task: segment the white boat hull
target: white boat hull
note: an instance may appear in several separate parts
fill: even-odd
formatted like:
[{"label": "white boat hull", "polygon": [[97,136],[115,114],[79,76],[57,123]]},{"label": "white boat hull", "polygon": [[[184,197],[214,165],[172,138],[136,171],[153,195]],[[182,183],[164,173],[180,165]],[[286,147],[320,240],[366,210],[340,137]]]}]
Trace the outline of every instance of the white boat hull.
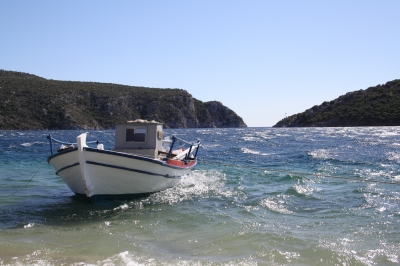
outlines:
[{"label": "white boat hull", "polygon": [[[163,161],[119,152],[84,147],[81,152],[78,148],[65,151],[49,157],[48,162],[52,165],[56,172],[75,194],[93,199],[100,198],[118,198],[125,197],[140,196],[164,190],[175,186],[180,180],[182,176],[187,175],[194,164],[186,167],[179,167],[170,165]],[[83,160],[80,161],[80,153]]]}]

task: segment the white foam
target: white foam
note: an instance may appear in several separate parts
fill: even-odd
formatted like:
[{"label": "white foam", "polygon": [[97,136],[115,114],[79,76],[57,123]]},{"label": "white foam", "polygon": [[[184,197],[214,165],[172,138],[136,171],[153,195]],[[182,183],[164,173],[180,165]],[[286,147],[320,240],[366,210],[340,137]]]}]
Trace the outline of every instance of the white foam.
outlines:
[{"label": "white foam", "polygon": [[207,135],[214,134],[211,130],[198,130],[195,132],[203,135]]},{"label": "white foam", "polygon": [[224,189],[225,181],[225,174],[213,170],[209,171],[203,171],[195,170],[190,172],[190,174],[182,178],[180,183],[174,187],[154,194],[148,198],[143,201],[144,203],[148,202],[165,203],[171,203],[169,204],[180,202],[187,200],[191,200],[197,197],[208,197],[213,194],[222,195],[222,196],[231,197],[232,192]]},{"label": "white foam", "polygon": [[383,212],[387,209],[385,207],[381,207],[376,209],[380,212]]},{"label": "white foam", "polygon": [[285,257],[288,262],[293,262],[291,261],[300,257],[300,254],[295,252],[284,252],[278,251],[281,255]]},{"label": "white foam", "polygon": [[[104,265],[111,266],[118,265],[135,266],[152,265],[158,261],[152,259],[148,259],[141,257],[134,256],[133,254],[128,251],[124,251],[103,260],[100,260],[95,263],[80,262],[76,262],[68,263],[68,265],[77,266],[89,266]],[[60,264],[60,259],[51,259],[46,256],[39,250],[38,250],[29,255],[26,255],[22,257],[14,257],[12,265],[35,265],[39,266],[56,265]],[[144,263],[141,263],[136,260],[144,260]],[[2,261],[0,259],[0,265],[3,265]]]},{"label": "white foam", "polygon": [[260,203],[261,206],[266,208],[272,211],[283,214],[292,214],[293,212],[285,208],[284,204],[286,203],[279,197],[269,197],[269,198],[262,200]]},{"label": "white foam", "polygon": [[34,223],[29,223],[26,225],[24,225],[24,228],[32,228],[34,225]]},{"label": "white foam", "polygon": [[25,143],[20,144],[20,146],[27,147],[29,147],[36,144],[41,144],[44,142],[35,141],[37,142]]},{"label": "white foam", "polygon": [[312,151],[308,153],[308,154],[314,158],[319,159],[332,159],[334,156],[327,150],[323,149],[319,149],[319,150]]},{"label": "white foam", "polygon": [[400,163],[400,153],[392,152],[390,152],[386,155],[388,156],[387,159],[391,161],[393,161],[397,163]]},{"label": "white foam", "polygon": [[266,153],[262,153],[258,151],[256,151],[246,148],[241,148],[242,152],[245,154],[252,154],[265,156],[269,155]]},{"label": "white foam", "polygon": [[216,147],[220,147],[222,145],[218,144],[205,144],[203,145],[202,143],[201,148],[208,150],[206,149],[211,149]]},{"label": "white foam", "polygon": [[245,141],[255,141],[258,139],[254,137],[243,137],[242,139]]},{"label": "white foam", "polygon": [[129,205],[125,203],[126,204],[122,204],[122,205],[115,208],[112,210],[125,210],[129,208]]},{"label": "white foam", "polygon": [[[295,184],[293,188],[296,190],[297,193],[304,195],[311,195],[314,191],[315,189],[307,185],[303,185],[297,184],[296,186]],[[319,190],[321,189],[316,189]]]},{"label": "white foam", "polygon": [[392,176],[392,179],[396,181],[400,181],[400,175],[394,175],[396,176]]}]

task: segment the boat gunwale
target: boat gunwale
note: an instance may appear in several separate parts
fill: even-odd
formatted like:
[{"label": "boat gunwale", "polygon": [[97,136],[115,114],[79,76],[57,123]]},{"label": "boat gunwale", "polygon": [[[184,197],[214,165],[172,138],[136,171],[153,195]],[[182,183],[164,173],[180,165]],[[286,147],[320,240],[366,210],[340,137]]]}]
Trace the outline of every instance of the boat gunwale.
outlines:
[{"label": "boat gunwale", "polygon": [[[132,154],[125,153],[109,150],[102,150],[94,148],[86,147],[82,148],[88,152],[100,153],[105,154],[133,159],[150,162],[153,163],[168,167],[174,169],[180,169],[185,170],[193,168],[197,163],[197,160],[195,160],[195,163],[186,167],[175,166],[167,163],[158,159],[154,159]],[[67,151],[62,151],[48,157],[47,160],[48,164],[54,158],[59,156],[64,155],[70,152],[76,151],[78,150],[77,146],[76,148],[65,150]]]},{"label": "boat gunwale", "polygon": [[54,158],[59,156],[62,155],[66,154],[70,152],[77,151],[78,149],[78,147],[74,147],[76,148],[68,149],[67,149],[64,151],[57,152],[56,154],[51,155],[47,157],[47,162],[50,163],[50,161]]}]

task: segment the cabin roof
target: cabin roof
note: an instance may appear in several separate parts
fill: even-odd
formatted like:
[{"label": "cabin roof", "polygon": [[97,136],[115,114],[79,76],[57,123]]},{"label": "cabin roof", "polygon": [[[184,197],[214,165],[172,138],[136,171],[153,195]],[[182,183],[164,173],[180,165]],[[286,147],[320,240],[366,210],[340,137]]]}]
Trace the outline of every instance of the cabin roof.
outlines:
[{"label": "cabin roof", "polygon": [[148,124],[152,124],[163,125],[163,123],[158,122],[154,120],[150,121],[142,119],[138,119],[134,120],[130,120],[125,123],[128,124],[132,124],[136,123],[141,124],[139,123]]}]

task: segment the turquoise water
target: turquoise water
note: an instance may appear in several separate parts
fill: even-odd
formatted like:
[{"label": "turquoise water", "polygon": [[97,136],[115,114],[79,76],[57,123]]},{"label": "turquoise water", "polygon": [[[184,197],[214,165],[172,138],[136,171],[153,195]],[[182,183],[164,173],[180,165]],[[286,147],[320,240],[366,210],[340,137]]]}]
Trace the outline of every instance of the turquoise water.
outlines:
[{"label": "turquoise water", "polygon": [[[74,196],[46,162],[46,158],[50,153],[46,136],[50,133],[57,139],[73,141],[81,131],[0,131],[0,265],[398,265],[400,260],[400,127],[371,127],[367,128],[305,128],[287,129],[265,128],[230,129],[166,129],[164,135],[176,135],[184,139],[201,140],[204,146],[199,152],[200,163],[177,187],[143,198],[129,201],[107,201],[91,204]],[[113,147],[113,131],[89,131],[88,141],[99,139],[109,149]]]}]

